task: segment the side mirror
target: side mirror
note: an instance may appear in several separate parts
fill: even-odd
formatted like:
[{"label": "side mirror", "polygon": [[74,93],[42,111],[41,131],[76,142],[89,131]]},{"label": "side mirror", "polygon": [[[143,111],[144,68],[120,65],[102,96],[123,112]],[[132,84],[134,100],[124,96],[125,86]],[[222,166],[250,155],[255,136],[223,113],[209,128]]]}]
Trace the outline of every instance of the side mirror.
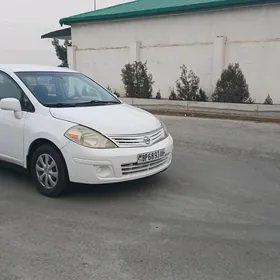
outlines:
[{"label": "side mirror", "polygon": [[0,101],[0,109],[7,111],[13,111],[15,116],[15,118],[20,119],[22,118],[22,110],[20,102],[15,98],[5,98],[1,100]]}]

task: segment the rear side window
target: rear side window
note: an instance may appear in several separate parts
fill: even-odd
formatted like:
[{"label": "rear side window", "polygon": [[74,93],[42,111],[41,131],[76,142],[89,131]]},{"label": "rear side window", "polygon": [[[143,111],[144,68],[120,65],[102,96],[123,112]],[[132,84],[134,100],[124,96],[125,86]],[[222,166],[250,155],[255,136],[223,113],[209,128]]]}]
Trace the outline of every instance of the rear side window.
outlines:
[{"label": "rear side window", "polygon": [[19,100],[21,100],[23,95],[23,91],[22,90],[10,76],[3,72],[0,72],[0,100],[4,98],[15,98]]}]

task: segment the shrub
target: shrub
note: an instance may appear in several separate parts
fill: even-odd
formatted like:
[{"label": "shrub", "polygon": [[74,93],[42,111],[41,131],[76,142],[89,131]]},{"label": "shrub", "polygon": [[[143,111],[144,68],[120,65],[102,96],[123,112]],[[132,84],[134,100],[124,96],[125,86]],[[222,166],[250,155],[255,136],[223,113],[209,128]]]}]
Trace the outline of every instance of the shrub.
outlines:
[{"label": "shrub", "polygon": [[153,89],[152,88],[153,82],[154,84],[152,75],[148,73],[147,64],[147,62],[144,63],[135,61],[133,64],[129,63],[125,65],[121,72],[122,80],[124,84],[125,92],[127,97],[146,98],[151,98]]},{"label": "shrub", "polygon": [[114,92],[110,86],[106,86],[108,87],[106,89],[110,92],[114,94],[115,96],[120,97],[120,95],[115,89]]},{"label": "shrub", "polygon": [[117,96],[118,97],[120,97],[120,95],[115,89],[113,93],[113,94]]},{"label": "shrub", "polygon": [[173,87],[172,90],[170,87],[170,93],[169,100],[177,100],[177,96]]},{"label": "shrub", "polygon": [[181,74],[180,78],[176,81],[176,88],[178,96],[178,99],[191,101],[196,100],[197,94],[197,92],[199,88],[199,84],[200,80],[191,69],[188,72],[187,66],[183,65],[179,68],[181,69]]},{"label": "shrub", "polygon": [[255,102],[255,98],[254,100],[250,97],[244,102],[247,104],[254,104]]},{"label": "shrub", "polygon": [[264,103],[264,104],[269,105],[273,105],[273,101],[269,94],[268,95],[265,100]]},{"label": "shrub", "polygon": [[198,94],[196,94],[196,99],[194,100],[198,101],[207,102],[208,100],[208,98],[204,90],[200,88]]},{"label": "shrub", "polygon": [[156,99],[161,99],[161,97],[162,99],[161,94],[159,89],[156,95]]},{"label": "shrub", "polygon": [[124,82],[125,92],[127,97],[133,97],[135,94],[135,68],[133,64],[128,63],[125,66],[122,70],[122,75],[121,73],[123,84]]},{"label": "shrub", "polygon": [[241,103],[245,103],[249,98],[250,96],[247,83],[243,73],[240,68],[238,63],[234,64],[229,64],[227,69],[223,70],[220,78],[217,82],[215,90],[212,96],[212,100],[215,102]]}]

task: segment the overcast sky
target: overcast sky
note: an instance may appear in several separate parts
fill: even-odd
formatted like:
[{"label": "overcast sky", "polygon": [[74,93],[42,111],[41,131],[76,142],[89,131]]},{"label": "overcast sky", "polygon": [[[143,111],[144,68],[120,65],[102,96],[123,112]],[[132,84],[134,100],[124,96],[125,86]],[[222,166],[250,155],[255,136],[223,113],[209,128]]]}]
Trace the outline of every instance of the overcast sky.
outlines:
[{"label": "overcast sky", "polygon": [[[84,12],[87,12],[93,9],[93,0],[1,0],[0,19],[0,33],[1,37],[0,44],[0,63],[28,63],[51,64],[57,64],[57,60],[49,39],[41,40],[40,37],[44,33],[61,28],[59,24],[59,19],[65,17]],[[97,0],[97,9],[129,1],[127,0]]]}]

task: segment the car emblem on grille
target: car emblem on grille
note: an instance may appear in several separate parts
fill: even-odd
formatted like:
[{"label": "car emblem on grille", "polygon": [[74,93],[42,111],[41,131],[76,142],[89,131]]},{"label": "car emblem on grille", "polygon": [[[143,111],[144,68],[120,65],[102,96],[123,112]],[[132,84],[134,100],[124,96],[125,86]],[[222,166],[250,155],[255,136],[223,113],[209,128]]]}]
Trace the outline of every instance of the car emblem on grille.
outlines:
[{"label": "car emblem on grille", "polygon": [[151,141],[149,137],[145,136],[143,140],[143,142],[147,145],[149,145]]}]

